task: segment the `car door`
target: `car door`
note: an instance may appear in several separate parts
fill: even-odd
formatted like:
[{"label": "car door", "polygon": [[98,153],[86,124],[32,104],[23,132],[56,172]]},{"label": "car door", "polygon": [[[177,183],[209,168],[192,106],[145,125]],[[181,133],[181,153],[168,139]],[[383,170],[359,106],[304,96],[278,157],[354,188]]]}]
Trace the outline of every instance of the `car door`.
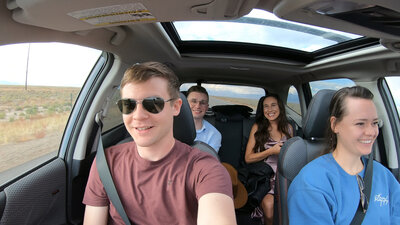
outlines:
[{"label": "car door", "polygon": [[98,75],[104,68],[107,55],[103,54],[97,50],[75,45],[60,43],[24,43],[20,44],[0,46],[0,102],[0,137],[0,224],[56,224],[81,223],[83,216],[72,217],[70,207],[72,192],[70,182],[72,163],[72,156],[79,129],[79,123],[84,117],[85,108],[90,100],[88,96]]}]

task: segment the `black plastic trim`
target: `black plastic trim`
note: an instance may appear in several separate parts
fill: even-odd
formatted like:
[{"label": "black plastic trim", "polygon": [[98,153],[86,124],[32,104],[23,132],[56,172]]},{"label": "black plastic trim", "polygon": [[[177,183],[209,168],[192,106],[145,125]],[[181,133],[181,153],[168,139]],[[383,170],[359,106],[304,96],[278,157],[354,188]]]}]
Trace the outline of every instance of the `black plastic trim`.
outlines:
[{"label": "black plastic trim", "polygon": [[0,194],[0,221],[1,219],[2,218],[6,203],[6,196],[4,191],[1,191]]},{"label": "black plastic trim", "polygon": [[[392,134],[394,139],[395,145],[395,150],[397,150],[397,160],[400,164],[400,121],[394,100],[393,99],[390,89],[385,79],[381,77],[378,81],[378,89],[379,91],[385,106],[389,119],[392,129]],[[396,178],[400,181],[400,177],[399,168],[397,168],[396,172],[398,173],[394,174]]]},{"label": "black plastic trim", "polygon": [[303,85],[302,83],[302,88],[303,92],[306,105],[307,109],[311,101],[312,97],[311,87],[310,87],[309,83],[304,83]]},{"label": "black plastic trim", "polygon": [[[81,161],[73,159],[74,150],[76,147],[76,143],[79,136],[79,133],[86,119],[87,114],[91,106],[91,103],[95,97],[103,81],[112,67],[114,60],[114,56],[108,52],[103,52],[97,63],[96,63],[87,79],[76,102],[65,132],[62,143],[60,153],[60,157],[64,157],[66,163],[67,169],[67,221],[74,224],[82,222],[84,206],[81,202],[86,184],[91,162],[92,158],[86,157],[89,159]],[[86,154],[89,154],[90,149],[86,149]]]},{"label": "black plastic trim", "polygon": [[375,30],[390,34],[400,36],[400,12],[394,11],[394,10],[379,6],[373,6],[371,7],[365,8],[351,11],[334,14],[329,15],[329,16],[352,23],[356,24]]}]

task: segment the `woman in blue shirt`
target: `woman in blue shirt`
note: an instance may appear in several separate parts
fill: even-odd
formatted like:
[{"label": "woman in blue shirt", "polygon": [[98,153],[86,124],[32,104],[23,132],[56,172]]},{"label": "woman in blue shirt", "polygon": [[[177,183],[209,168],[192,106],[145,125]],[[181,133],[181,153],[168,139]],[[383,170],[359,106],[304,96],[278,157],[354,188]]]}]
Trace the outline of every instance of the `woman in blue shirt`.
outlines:
[{"label": "woman in blue shirt", "polygon": [[[331,101],[329,110],[330,114],[328,133],[328,147],[325,154],[314,160],[305,166],[296,177],[290,186],[288,196],[289,220],[291,224],[341,224],[346,225],[350,224],[357,210],[360,200],[361,193],[357,179],[358,174],[361,183],[364,176],[367,160],[364,156],[370,153],[374,142],[379,132],[377,111],[373,102],[373,94],[366,88],[359,86],[348,88],[343,88],[336,92]],[[374,161],[371,195],[364,205],[369,204],[362,224],[392,224],[400,224],[400,185],[391,172],[379,163]]]}]

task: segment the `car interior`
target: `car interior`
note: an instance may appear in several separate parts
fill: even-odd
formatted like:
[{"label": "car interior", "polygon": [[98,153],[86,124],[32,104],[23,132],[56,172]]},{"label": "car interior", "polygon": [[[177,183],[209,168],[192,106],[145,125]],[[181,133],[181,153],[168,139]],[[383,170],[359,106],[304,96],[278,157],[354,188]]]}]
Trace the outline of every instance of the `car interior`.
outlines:
[{"label": "car interior", "polygon": [[[182,84],[196,84],[208,87],[215,85],[230,85],[259,88],[264,93],[253,98],[256,107],[260,97],[268,93],[277,93],[285,103],[287,116],[296,134],[284,144],[279,156],[274,216],[274,224],[289,224],[286,201],[289,184],[304,165],[318,156],[323,145],[329,102],[336,84],[314,88],[314,82],[346,79],[357,85],[369,88],[373,94],[379,117],[383,122],[379,129],[380,133],[373,151],[373,158],[387,167],[400,181],[400,123],[397,99],[400,93],[390,89],[387,78],[400,76],[400,4],[394,0],[313,0],[301,1],[279,0],[148,0],[144,1],[130,0],[89,0],[85,1],[71,0],[9,0],[0,2],[0,46],[25,43],[68,43],[100,50],[101,54],[87,76],[69,115],[67,124],[62,128],[62,137],[55,150],[57,154],[49,158],[38,160],[0,172],[0,224],[82,224],[85,207],[82,201],[91,165],[96,155],[96,114],[102,119],[104,124],[101,140],[105,148],[132,140],[122,121],[121,114],[117,112],[115,103],[119,98],[119,87],[124,71],[133,64],[150,61],[162,62],[174,71]],[[256,113],[261,110],[244,103],[228,103],[211,105],[204,117],[222,133],[222,143],[218,153],[207,144],[195,141],[195,129],[189,105],[184,94],[187,89],[181,89],[181,96],[184,102],[180,115],[174,118],[174,133],[177,139],[211,154],[221,161],[228,163],[238,170],[245,164],[244,155],[251,128],[255,121]],[[260,220],[252,219],[248,209],[236,209],[237,224],[261,224]],[[242,27],[225,30],[231,24],[265,26],[266,33]],[[291,107],[293,90],[298,94],[297,111]],[[274,44],[263,43],[273,34],[279,40]],[[289,35],[284,29],[314,36]],[[246,37],[255,37],[255,41],[249,42],[245,39],[235,39],[240,34]],[[268,19],[248,15],[256,15],[268,12]],[[294,36],[292,44],[285,40],[286,36]],[[51,76],[62,79],[58,74],[58,67]],[[68,61],[64,61],[65,67],[74,67]],[[205,31],[219,32],[215,37]],[[239,91],[238,98],[246,96]]]}]

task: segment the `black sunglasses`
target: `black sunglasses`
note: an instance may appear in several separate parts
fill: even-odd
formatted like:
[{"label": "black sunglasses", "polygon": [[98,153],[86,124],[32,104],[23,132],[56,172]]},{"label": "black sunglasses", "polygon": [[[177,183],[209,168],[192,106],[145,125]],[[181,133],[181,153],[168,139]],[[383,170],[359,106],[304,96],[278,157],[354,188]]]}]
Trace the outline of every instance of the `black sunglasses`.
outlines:
[{"label": "black sunglasses", "polygon": [[121,99],[117,101],[117,104],[120,111],[124,114],[129,114],[133,112],[136,108],[137,104],[142,104],[144,109],[151,113],[155,114],[159,113],[163,110],[165,103],[176,99],[172,98],[168,100],[164,100],[163,98],[159,97],[150,97],[144,99],[140,101],[132,99],[126,98],[128,99]]},{"label": "black sunglasses", "polygon": [[356,175],[360,193],[360,203],[362,207],[364,213],[366,213],[366,212],[368,208],[368,201],[367,197],[364,192],[365,188],[363,179],[360,175]]}]

